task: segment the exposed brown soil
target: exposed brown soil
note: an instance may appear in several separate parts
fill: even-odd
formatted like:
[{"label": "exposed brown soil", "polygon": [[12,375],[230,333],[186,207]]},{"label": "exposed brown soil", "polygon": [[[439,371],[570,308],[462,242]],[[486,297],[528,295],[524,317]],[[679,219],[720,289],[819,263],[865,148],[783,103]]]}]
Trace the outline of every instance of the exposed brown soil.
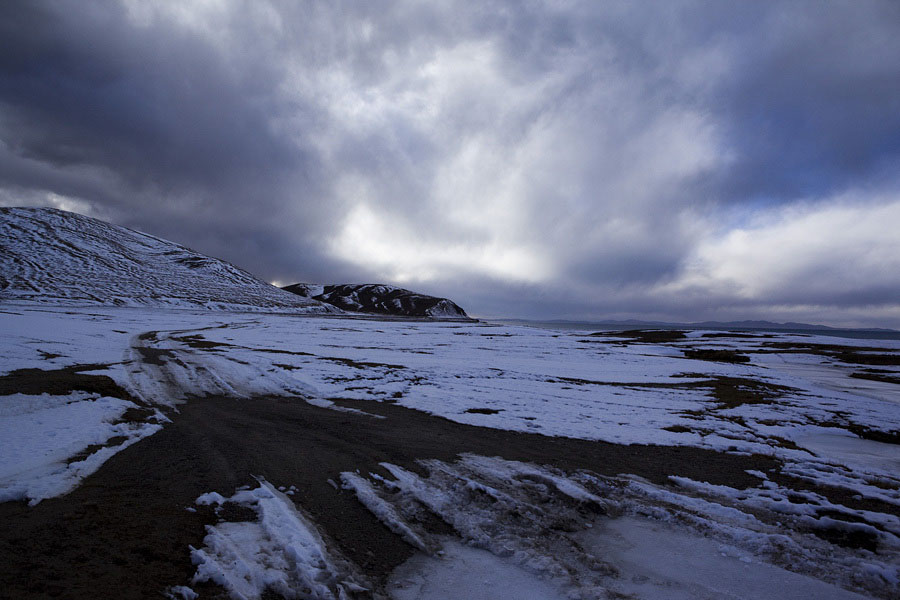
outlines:
[{"label": "exposed brown soil", "polygon": [[869,380],[900,385],[900,376],[897,376],[880,373],[860,372],[854,372],[849,377],[853,378]]},{"label": "exposed brown soil", "polygon": [[66,463],[70,464],[82,461],[89,457],[90,455],[104,447],[113,447],[121,445],[129,439],[124,436],[113,436],[106,440],[104,444],[90,444],[83,450],[73,455],[66,459]]},{"label": "exposed brown soil", "polygon": [[719,408],[731,409],[744,404],[766,404],[774,402],[776,398],[792,391],[789,387],[764,382],[753,379],[721,376],[712,379],[712,394],[720,404]]},{"label": "exposed brown soil", "polygon": [[56,395],[66,395],[76,391],[80,391],[129,400],[137,402],[129,393],[119,386],[109,376],[85,374],[84,371],[104,370],[108,365],[96,364],[81,364],[53,370],[31,369],[18,369],[0,377],[0,396],[18,393],[33,395],[47,394]]},{"label": "exposed brown soil", "polygon": [[[865,549],[873,553],[878,551],[878,537],[874,532],[850,529],[840,526],[833,527],[817,527],[808,529],[810,533],[833,544],[856,549]],[[816,514],[817,519],[828,518],[843,522],[867,522],[856,515],[840,511],[826,510],[819,510]]]},{"label": "exposed brown soil", "polygon": [[835,354],[834,357],[843,362],[851,364],[882,366],[900,366],[900,354],[879,354],[860,352],[843,352]]},{"label": "exposed brown soil", "polygon": [[139,346],[135,348],[139,352],[144,363],[158,366],[162,366],[168,361],[178,361],[173,351],[168,349],[163,349]]},{"label": "exposed brown soil", "polygon": [[407,368],[403,365],[399,365],[386,363],[359,361],[347,358],[339,357],[333,357],[317,356],[318,359],[336,363],[360,369],[369,368],[384,368],[390,370],[402,370]]},{"label": "exposed brown soil", "polygon": [[662,343],[667,343],[680,340],[686,338],[685,331],[669,330],[627,330],[625,331],[606,331],[589,334],[590,336],[603,337],[626,338],[636,342],[657,344]]},{"label": "exposed brown soil", "polygon": [[[824,344],[808,342],[799,342],[789,341],[785,342],[780,341],[776,342],[764,342],[764,346],[781,350],[815,353],[832,353],[845,352],[854,353],[864,349],[862,347],[836,344]],[[872,347],[870,348],[864,348],[865,351],[874,352],[892,352],[892,349],[881,347]]]},{"label": "exposed brown soil", "polygon": [[751,339],[770,338],[775,337],[771,334],[767,334],[728,332],[716,332],[714,333],[705,333],[700,336],[703,338],[734,338]]},{"label": "exposed brown soil", "polygon": [[783,352],[805,353],[824,356],[850,364],[878,366],[900,366],[900,353],[893,349],[880,347],[863,348],[843,345],[788,342],[767,342],[762,345],[768,348]]},{"label": "exposed brown soil", "polygon": [[498,414],[502,409],[483,408],[477,407],[479,408],[470,408],[465,410],[464,413],[477,414],[486,414],[484,415]]},{"label": "exposed brown soil", "polygon": [[677,425],[666,426],[661,429],[675,433],[687,433],[694,431],[689,427],[684,426],[675,424]]},{"label": "exposed brown soil", "polygon": [[846,427],[850,432],[861,438],[879,442],[900,445],[900,431],[882,431],[853,423],[849,423]]},{"label": "exposed brown soil", "polygon": [[685,358],[718,362],[737,363],[745,363],[750,361],[750,358],[733,350],[715,349],[694,349],[684,351]]},{"label": "exposed brown soil", "polygon": [[897,515],[899,511],[895,505],[878,499],[863,497],[853,489],[824,485],[816,483],[778,471],[769,473],[769,478],[774,482],[784,487],[799,491],[810,491],[822,495],[834,504],[838,504],[853,510],[862,510]]},{"label": "exposed brown soil", "polygon": [[[341,471],[377,471],[382,460],[417,470],[415,459],[432,458],[449,461],[466,452],[552,465],[568,470],[586,469],[602,474],[635,473],[660,484],[673,474],[740,488],[756,485],[759,481],[745,472],[746,468],[767,472],[779,465],[772,457],[738,456],[685,447],[628,446],[503,431],[463,425],[391,404],[343,399],[339,404],[387,417],[383,419],[315,407],[300,400],[267,397],[250,400],[207,398],[190,400],[162,431],[120,452],[67,497],[46,500],[31,509],[23,503],[0,503],[0,591],[9,598],[158,598],[165,587],[189,583],[193,573],[188,546],[202,544],[205,525],[216,521],[210,509],[186,510],[200,494],[213,490],[230,496],[239,485],[255,485],[254,474],[276,485],[296,486],[295,502],[309,512],[343,553],[378,581],[413,553],[412,549],[378,522],[349,492],[333,488],[328,479],[337,480]],[[209,584],[195,588],[214,598],[221,590]]]},{"label": "exposed brown soil", "polygon": [[[673,377],[696,378],[703,378],[703,380],[683,383],[673,382],[606,382],[563,377],[547,379],[551,382],[563,382],[575,385],[594,385],[645,389],[664,388],[702,391],[706,393],[716,401],[719,409],[734,408],[744,404],[767,404],[775,402],[777,398],[795,390],[789,387],[746,378],[723,376],[710,376],[702,374],[684,373]],[[702,408],[699,412],[705,412]]]},{"label": "exposed brown soil", "polygon": [[194,349],[212,350],[216,350],[220,348],[226,348],[235,347],[234,345],[224,342],[212,341],[205,339],[201,334],[196,334],[192,335],[188,335],[171,338],[185,344]]}]

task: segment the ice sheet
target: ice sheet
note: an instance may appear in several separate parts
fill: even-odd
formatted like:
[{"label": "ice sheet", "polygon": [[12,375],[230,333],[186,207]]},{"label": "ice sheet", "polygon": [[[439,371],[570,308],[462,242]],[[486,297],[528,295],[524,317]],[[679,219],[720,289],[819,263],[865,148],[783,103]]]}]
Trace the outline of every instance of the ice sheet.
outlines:
[{"label": "ice sheet", "polygon": [[609,584],[616,593],[646,600],[768,600],[775,598],[815,598],[821,600],[860,600],[866,597],[804,575],[791,572],[761,561],[745,550],[717,542],[681,528],[677,529],[669,524],[631,517],[603,520],[599,525],[583,533],[579,538],[588,550],[601,556],[624,575]]},{"label": "ice sheet", "polygon": [[[412,531],[432,548],[447,544],[447,538],[428,537],[421,508],[452,527],[459,541],[490,553],[501,576],[488,582],[490,588],[517,569],[548,584],[560,598],[585,599],[600,597],[675,598],[856,598],[861,597],[894,598],[900,589],[900,523],[896,516],[844,507],[817,494],[783,488],[762,477],[759,486],[740,490],[672,476],[672,486],[656,485],[633,476],[606,477],[584,472],[568,475],[552,468],[495,458],[467,455],[452,464],[434,460],[419,461],[425,476],[384,462],[391,478],[353,476],[358,480],[368,480],[366,506],[395,532]],[[421,556],[402,567],[392,580],[401,592],[412,595],[467,585],[465,557],[431,561]],[[872,548],[831,543],[832,533],[858,532],[872,539]],[[482,593],[477,585],[471,593]]]},{"label": "ice sheet", "polygon": [[387,587],[389,593],[394,600],[458,600],[462,598],[470,600],[559,600],[566,597],[564,591],[517,566],[490,553],[452,540],[444,540],[443,553],[440,557],[417,555],[402,565],[392,576]]}]

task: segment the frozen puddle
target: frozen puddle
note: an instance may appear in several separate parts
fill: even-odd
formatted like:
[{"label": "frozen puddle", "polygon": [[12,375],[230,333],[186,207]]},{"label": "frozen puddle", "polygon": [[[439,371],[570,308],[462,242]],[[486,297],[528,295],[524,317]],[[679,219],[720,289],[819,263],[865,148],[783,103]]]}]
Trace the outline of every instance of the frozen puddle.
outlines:
[{"label": "frozen puddle", "polygon": [[865,597],[810,577],[787,571],[776,566],[760,562],[747,552],[683,530],[676,530],[666,524],[633,517],[622,517],[608,520],[600,519],[595,528],[582,533],[578,536],[587,551],[602,555],[606,561],[620,572],[620,577],[607,580],[608,589],[627,596],[648,600],[704,600],[708,599],[767,600],[774,598],[815,598],[821,600],[861,599]]},{"label": "frozen puddle", "polygon": [[[759,561],[745,551],[661,523],[633,517],[598,520],[596,527],[576,536],[586,551],[602,556],[607,565],[619,574],[604,581],[610,597],[625,597],[646,600],[769,600],[773,598],[815,598],[819,600],[859,600],[867,598],[836,586]],[[520,600],[559,600],[571,597],[570,593],[555,586],[524,569],[484,550],[476,549],[456,541],[443,540],[444,555],[438,558],[418,554],[399,567],[388,582],[388,592],[394,600]]]},{"label": "frozen puddle", "polygon": [[900,448],[896,445],[860,438],[850,433],[842,431],[839,433],[823,432],[797,436],[796,443],[800,446],[808,449],[827,460],[834,461],[862,470],[870,470],[874,467],[889,473],[900,473]]},{"label": "frozen puddle", "polygon": [[462,598],[473,600],[555,600],[567,597],[562,591],[531,573],[488,552],[468,546],[456,541],[446,540],[443,544],[443,557],[431,557],[418,554],[399,567],[388,582],[388,591],[394,600],[458,600]]}]

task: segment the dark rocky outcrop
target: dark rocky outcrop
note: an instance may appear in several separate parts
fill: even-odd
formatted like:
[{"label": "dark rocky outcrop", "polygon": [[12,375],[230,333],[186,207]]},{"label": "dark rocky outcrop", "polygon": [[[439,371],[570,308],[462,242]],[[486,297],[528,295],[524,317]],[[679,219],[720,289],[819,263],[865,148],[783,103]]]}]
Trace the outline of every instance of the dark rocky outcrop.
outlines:
[{"label": "dark rocky outcrop", "polygon": [[297,283],[281,289],[322,302],[327,303],[347,311],[385,315],[410,317],[468,319],[467,315],[463,309],[450,300],[421,294],[405,289],[385,285],[369,284],[318,285],[302,283]]}]

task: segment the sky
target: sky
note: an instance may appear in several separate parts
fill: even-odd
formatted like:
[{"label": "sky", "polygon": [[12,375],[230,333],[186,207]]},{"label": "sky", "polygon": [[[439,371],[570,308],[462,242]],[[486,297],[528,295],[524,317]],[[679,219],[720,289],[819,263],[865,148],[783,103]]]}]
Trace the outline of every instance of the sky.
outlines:
[{"label": "sky", "polygon": [[893,0],[726,1],[365,1],[282,2],[259,0],[9,1],[0,3],[0,206],[55,206],[144,231],[230,261],[271,282],[384,282],[451,298],[473,315],[549,319],[770,320],[900,328],[900,3]]}]

